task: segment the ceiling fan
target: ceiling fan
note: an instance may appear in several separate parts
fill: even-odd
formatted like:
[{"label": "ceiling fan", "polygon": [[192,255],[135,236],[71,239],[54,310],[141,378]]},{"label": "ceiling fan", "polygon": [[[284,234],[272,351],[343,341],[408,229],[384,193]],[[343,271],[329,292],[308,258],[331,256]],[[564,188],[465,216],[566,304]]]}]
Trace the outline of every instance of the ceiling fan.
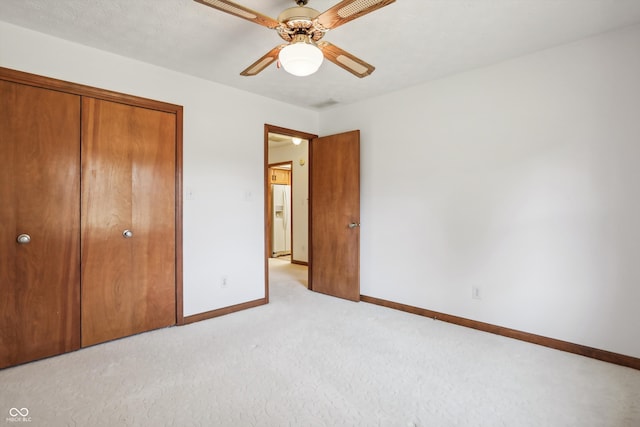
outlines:
[{"label": "ceiling fan", "polygon": [[243,77],[256,75],[278,59],[287,72],[299,76],[305,76],[315,73],[325,58],[360,78],[366,77],[374,71],[375,67],[327,41],[321,41],[327,31],[395,2],[395,0],[343,0],[322,13],[307,6],[308,0],[294,0],[297,6],[286,9],[278,16],[277,20],[228,0],[193,0],[197,2],[277,31],[278,35],[286,42],[274,48],[240,73]]}]

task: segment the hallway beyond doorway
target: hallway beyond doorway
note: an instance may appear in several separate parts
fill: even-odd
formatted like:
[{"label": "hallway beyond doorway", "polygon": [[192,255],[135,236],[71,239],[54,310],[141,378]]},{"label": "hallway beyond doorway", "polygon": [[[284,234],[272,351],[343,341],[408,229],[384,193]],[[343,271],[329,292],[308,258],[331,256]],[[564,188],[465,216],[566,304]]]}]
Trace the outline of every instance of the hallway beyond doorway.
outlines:
[{"label": "hallway beyond doorway", "polygon": [[296,283],[306,288],[308,287],[308,270],[307,266],[292,263],[282,257],[280,258],[269,258],[269,279],[270,283],[276,283],[283,282]]}]

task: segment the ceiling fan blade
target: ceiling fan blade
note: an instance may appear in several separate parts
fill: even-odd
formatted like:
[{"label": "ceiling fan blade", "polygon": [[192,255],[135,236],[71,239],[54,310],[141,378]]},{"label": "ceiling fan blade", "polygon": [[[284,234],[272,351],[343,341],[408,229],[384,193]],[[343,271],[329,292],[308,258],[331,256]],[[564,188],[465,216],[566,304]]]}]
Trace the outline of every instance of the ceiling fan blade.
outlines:
[{"label": "ceiling fan blade", "polygon": [[194,1],[213,8],[247,20],[272,29],[277,27],[281,24],[277,20],[230,1],[226,0],[194,0]]},{"label": "ceiling fan blade", "polygon": [[268,66],[278,59],[278,56],[281,49],[287,45],[285,43],[274,48],[240,73],[243,76],[255,76],[263,70]]},{"label": "ceiling fan blade", "polygon": [[316,20],[320,25],[326,29],[333,29],[345,23],[381,8],[395,2],[395,0],[343,0],[329,9],[319,15]]},{"label": "ceiling fan blade", "polygon": [[326,41],[322,41],[317,44],[322,51],[325,58],[358,77],[361,78],[368,76],[375,70],[375,67],[371,65],[338,47]]}]

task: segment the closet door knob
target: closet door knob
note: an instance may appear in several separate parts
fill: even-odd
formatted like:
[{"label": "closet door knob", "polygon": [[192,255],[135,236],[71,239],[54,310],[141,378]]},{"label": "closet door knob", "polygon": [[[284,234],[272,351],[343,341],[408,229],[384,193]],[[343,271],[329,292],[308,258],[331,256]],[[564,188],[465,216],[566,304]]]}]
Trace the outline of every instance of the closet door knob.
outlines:
[{"label": "closet door knob", "polygon": [[133,237],[133,232],[131,230],[127,229],[125,230],[124,230],[122,234],[124,238],[129,238]]},{"label": "closet door knob", "polygon": [[351,223],[347,226],[351,229],[358,227],[360,227],[360,223]]},{"label": "closet door knob", "polygon": [[26,234],[20,234],[17,238],[17,242],[21,244],[27,244],[29,243],[31,239],[30,235]]}]

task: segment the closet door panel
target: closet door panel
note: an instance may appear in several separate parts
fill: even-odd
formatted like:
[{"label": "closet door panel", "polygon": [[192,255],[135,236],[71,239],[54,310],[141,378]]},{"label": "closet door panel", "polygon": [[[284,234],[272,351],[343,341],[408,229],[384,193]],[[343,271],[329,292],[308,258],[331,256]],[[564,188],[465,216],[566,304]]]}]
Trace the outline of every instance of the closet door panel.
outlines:
[{"label": "closet door panel", "polygon": [[[89,345],[175,324],[175,115],[91,98],[83,98],[82,124],[82,346]],[[131,236],[123,235],[127,229]]]},{"label": "closet door panel", "polygon": [[[80,251],[79,247],[80,225],[80,96],[4,81],[0,81],[0,221],[0,368],[74,350],[80,346]],[[26,233],[30,239],[28,243],[18,243],[17,236]]]},{"label": "closet door panel", "polygon": [[175,115],[168,113],[145,109],[138,109],[137,113],[141,132],[146,137],[134,138],[132,150],[133,163],[132,174],[132,218],[133,230],[140,239],[134,239],[134,267],[132,276],[137,283],[145,282],[149,284],[144,294],[145,302],[140,308],[146,310],[144,317],[147,321],[145,327],[151,329],[172,325],[176,323],[175,276],[175,258],[176,254],[175,237],[175,146],[176,124]]}]

